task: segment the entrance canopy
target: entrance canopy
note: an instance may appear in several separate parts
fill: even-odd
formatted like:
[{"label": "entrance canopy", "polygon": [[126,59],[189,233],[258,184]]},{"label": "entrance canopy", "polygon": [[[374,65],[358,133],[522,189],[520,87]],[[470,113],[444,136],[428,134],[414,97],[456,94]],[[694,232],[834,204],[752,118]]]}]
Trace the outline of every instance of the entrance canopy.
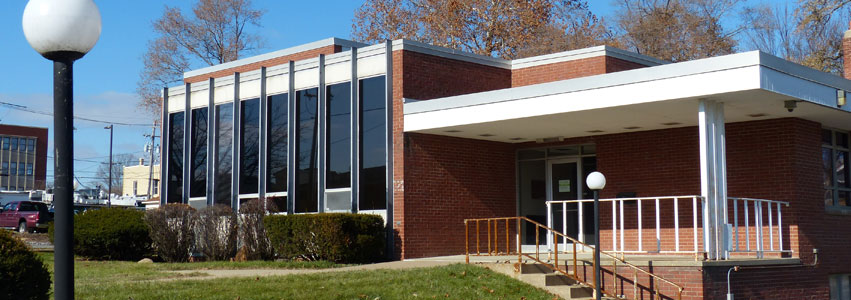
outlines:
[{"label": "entrance canopy", "polygon": [[[698,126],[698,108],[700,100],[709,100],[724,104],[726,123],[777,118],[796,117],[821,123],[825,126],[851,131],[851,105],[838,106],[839,97],[851,90],[851,80],[818,71],[757,51],[737,54],[540,84],[423,101],[407,98],[404,107],[404,131],[513,143],[528,142],[542,139],[575,137],[691,126]],[[789,100],[796,108],[790,112],[785,106]]]}]

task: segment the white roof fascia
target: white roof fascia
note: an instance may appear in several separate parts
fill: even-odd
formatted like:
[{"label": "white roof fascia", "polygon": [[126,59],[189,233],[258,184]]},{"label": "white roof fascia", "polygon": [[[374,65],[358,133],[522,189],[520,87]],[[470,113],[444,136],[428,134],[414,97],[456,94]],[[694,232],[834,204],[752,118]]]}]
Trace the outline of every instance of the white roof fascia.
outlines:
[{"label": "white roof fascia", "polygon": [[851,90],[851,81],[837,76],[813,70],[758,51],[737,54],[593,76],[521,87],[422,101],[408,101],[404,104],[405,118],[405,131],[413,131],[552,114],[675,99],[702,97],[731,92],[761,89],[787,95],[806,101],[850,112],[851,106],[835,108],[836,88]]},{"label": "white roof fascia", "polygon": [[363,47],[368,45],[352,41],[338,38],[329,38],[325,39],[284,49],[241,59],[221,64],[189,71],[184,73],[184,78],[188,78],[245,65],[259,62],[284,56],[315,49],[331,45],[338,45],[349,48],[356,47]]}]

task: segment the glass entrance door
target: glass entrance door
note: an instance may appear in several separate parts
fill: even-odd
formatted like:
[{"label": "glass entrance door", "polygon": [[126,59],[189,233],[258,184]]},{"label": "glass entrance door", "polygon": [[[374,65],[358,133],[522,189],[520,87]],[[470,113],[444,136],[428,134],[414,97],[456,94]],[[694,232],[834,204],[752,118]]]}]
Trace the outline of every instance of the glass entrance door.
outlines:
[{"label": "glass entrance door", "polygon": [[[578,200],[583,187],[580,180],[581,176],[578,159],[560,159],[547,161],[547,200],[551,201],[570,200]],[[572,238],[578,238],[578,211],[576,203],[570,203],[566,205],[558,204],[554,204],[552,208],[552,228],[566,234]],[[566,210],[566,214],[562,213]]]}]

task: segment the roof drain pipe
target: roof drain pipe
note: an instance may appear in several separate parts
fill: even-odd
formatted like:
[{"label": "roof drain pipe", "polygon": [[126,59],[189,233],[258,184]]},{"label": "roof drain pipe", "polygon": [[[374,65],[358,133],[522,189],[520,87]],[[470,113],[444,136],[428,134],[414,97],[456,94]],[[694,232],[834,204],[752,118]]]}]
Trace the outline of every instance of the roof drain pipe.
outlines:
[{"label": "roof drain pipe", "polygon": [[734,300],[734,296],[731,292],[730,284],[731,280],[730,281],[731,272],[733,271],[737,271],[739,270],[739,266],[734,266],[729,269],[727,273],[727,300]]}]

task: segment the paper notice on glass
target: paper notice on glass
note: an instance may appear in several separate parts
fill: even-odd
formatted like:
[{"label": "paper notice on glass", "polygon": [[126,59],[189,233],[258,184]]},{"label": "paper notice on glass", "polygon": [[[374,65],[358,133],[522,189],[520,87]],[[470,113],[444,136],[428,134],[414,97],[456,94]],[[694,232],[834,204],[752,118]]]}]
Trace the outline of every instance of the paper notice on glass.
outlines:
[{"label": "paper notice on glass", "polygon": [[559,180],[558,183],[558,192],[562,193],[567,192],[571,192],[571,180]]}]

